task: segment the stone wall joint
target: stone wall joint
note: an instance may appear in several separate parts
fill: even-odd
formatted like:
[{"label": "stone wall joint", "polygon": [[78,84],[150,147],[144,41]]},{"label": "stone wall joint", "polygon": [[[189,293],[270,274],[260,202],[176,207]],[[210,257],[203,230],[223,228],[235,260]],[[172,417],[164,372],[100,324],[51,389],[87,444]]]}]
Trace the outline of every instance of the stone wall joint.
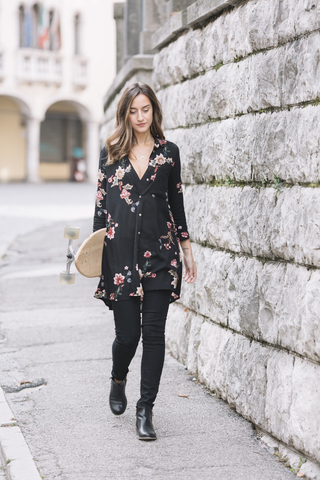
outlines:
[{"label": "stone wall joint", "polygon": [[186,129],[198,127],[209,124],[217,122],[221,122],[225,120],[234,119],[234,120],[239,117],[250,115],[254,115],[266,113],[271,113],[271,114],[285,111],[289,111],[294,108],[304,108],[310,105],[313,106],[318,106],[320,103],[320,97],[313,98],[314,99],[297,103],[284,105],[279,107],[273,106],[256,110],[252,110],[245,112],[240,112],[230,116],[220,117],[209,117],[209,121],[196,123],[185,125],[179,125],[173,128],[170,128],[167,130],[172,131],[180,129]]},{"label": "stone wall joint", "polygon": [[231,259],[236,257],[241,258],[253,258],[260,262],[263,265],[267,263],[274,264],[288,264],[293,265],[304,268],[308,271],[312,270],[319,271],[320,267],[315,265],[299,263],[292,260],[282,259],[284,258],[274,256],[273,258],[269,257],[264,257],[256,255],[252,255],[248,253],[244,252],[239,252],[227,249],[213,245],[207,242],[196,242],[191,238],[192,242],[205,248],[209,248],[211,250],[224,253],[230,255]]},{"label": "stone wall joint", "polygon": [[[173,85],[178,85],[185,82],[196,78],[204,74],[213,70],[217,70],[222,67],[229,65],[233,63],[238,63],[244,61],[249,58],[253,56],[265,53],[282,47],[289,46],[295,42],[308,37],[315,33],[320,33],[320,29],[318,28],[305,33],[300,34],[302,35],[297,35],[290,38],[285,42],[280,42],[273,46],[271,46],[257,50],[255,50],[246,55],[242,56],[237,56],[231,61],[225,63],[219,62],[215,65],[206,69],[189,76],[185,76],[179,81],[174,82],[161,86],[157,91],[163,90]],[[162,47],[166,46],[170,43],[176,41],[180,35],[185,33],[186,29],[171,35]],[[154,46],[153,49],[159,48],[159,46]]]},{"label": "stone wall joint", "polygon": [[206,185],[212,188],[219,187],[223,187],[232,188],[239,187],[241,188],[248,187],[260,189],[270,188],[274,188],[279,194],[286,188],[291,188],[294,186],[299,186],[305,188],[320,188],[320,183],[306,182],[300,182],[292,183],[286,182],[280,178],[274,173],[275,179],[272,181],[264,178],[260,181],[253,180],[249,181],[240,181],[235,179],[235,176],[232,180],[229,175],[225,178],[221,178],[217,179],[214,177],[209,181],[200,181],[192,183],[183,182],[184,187],[195,185]]},{"label": "stone wall joint", "polygon": [[264,347],[271,350],[271,349],[276,350],[280,352],[286,353],[292,357],[293,363],[297,357],[303,360],[319,367],[320,366],[320,362],[315,361],[315,360],[302,355],[288,348],[278,345],[270,343],[264,340],[259,339],[253,336],[245,335],[244,333],[234,329],[229,326],[220,323],[213,320],[213,319],[202,314],[189,307],[187,307],[179,301],[176,303],[186,311],[190,311],[192,314],[202,318],[204,322],[208,322],[224,330],[230,331],[233,335],[239,335],[244,338],[248,340],[252,343],[255,342]]}]

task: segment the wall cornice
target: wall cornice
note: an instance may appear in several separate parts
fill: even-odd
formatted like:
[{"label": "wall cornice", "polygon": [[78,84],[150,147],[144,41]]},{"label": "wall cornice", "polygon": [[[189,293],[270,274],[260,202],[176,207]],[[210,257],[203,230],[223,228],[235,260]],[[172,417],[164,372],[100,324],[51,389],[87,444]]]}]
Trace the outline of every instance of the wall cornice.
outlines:
[{"label": "wall cornice", "polygon": [[193,4],[169,18],[167,22],[152,35],[152,45],[153,51],[163,47],[174,39],[183,31],[189,28],[200,25],[211,17],[212,17],[220,13],[224,10],[230,7],[235,6],[244,0],[198,0]]},{"label": "wall cornice", "polygon": [[175,39],[177,35],[188,28],[187,23],[187,13],[188,7],[170,17],[169,20],[152,35],[152,46],[153,50],[161,48]]},{"label": "wall cornice", "polygon": [[126,82],[130,78],[138,71],[144,70],[145,71],[152,71],[153,67],[153,55],[147,54],[138,54],[130,57],[122,67],[116,76],[114,80],[103,99],[104,106],[104,110],[106,110],[114,98],[117,93],[119,92]]},{"label": "wall cornice", "polygon": [[242,0],[199,0],[187,8],[187,25],[190,27],[200,24],[205,21],[211,17],[216,15],[220,13],[227,8],[235,6],[239,4]]}]

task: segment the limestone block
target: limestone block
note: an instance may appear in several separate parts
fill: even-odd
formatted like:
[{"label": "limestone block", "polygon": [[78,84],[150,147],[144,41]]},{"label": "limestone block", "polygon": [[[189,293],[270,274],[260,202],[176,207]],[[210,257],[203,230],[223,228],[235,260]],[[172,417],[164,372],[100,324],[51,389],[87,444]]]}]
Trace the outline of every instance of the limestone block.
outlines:
[{"label": "limestone block", "polygon": [[228,277],[226,278],[228,317],[228,326],[234,330],[240,332],[250,338],[254,337],[259,339],[262,338],[270,343],[277,344],[277,339],[276,335],[277,331],[276,326],[267,319],[266,323],[262,323],[259,314],[260,312],[261,294],[259,281],[263,271],[263,267],[262,263],[251,258],[237,257],[233,263],[228,273]]},{"label": "limestone block", "polygon": [[198,270],[198,278],[194,285],[183,284],[182,297],[182,303],[194,311],[201,313],[202,315],[211,319],[215,322],[227,326],[228,324],[228,313],[230,307],[228,301],[228,284],[226,280],[234,262],[230,255],[218,251],[214,251],[208,248],[203,248],[194,244],[193,248]]},{"label": "limestone block", "polygon": [[[307,270],[303,267],[290,264],[272,264],[265,264],[258,280],[257,290],[259,301],[259,309],[257,334],[267,342],[286,348],[312,360],[320,362],[320,344],[319,340],[320,328],[320,289],[320,272]],[[245,332],[244,326],[247,320],[242,316],[239,321],[239,327]]]},{"label": "limestone block", "polygon": [[157,53],[154,59],[154,72],[153,77],[154,85],[158,89],[166,85],[180,82],[184,78],[189,78],[193,75],[207,70],[221,63],[229,63],[240,57],[244,57],[262,49],[269,49],[293,40],[297,37],[319,29],[320,25],[320,6],[318,2],[299,0],[254,0],[223,14],[202,29],[191,30]]},{"label": "limestone block", "polygon": [[246,338],[205,321],[201,327],[200,342],[198,349],[198,371],[199,379],[207,384],[211,389],[219,392],[222,398],[235,405],[238,412],[258,424],[264,424],[264,411],[265,395],[267,383],[266,366],[269,354],[269,349],[262,346],[256,342],[252,342]]},{"label": "limestone block", "polygon": [[198,271],[198,277],[195,283],[190,285],[184,284],[182,289],[181,302],[184,306],[209,319],[213,322],[232,329],[251,339],[261,340],[276,347],[282,347],[320,363],[320,270],[309,270],[305,267],[292,264],[273,262],[263,264],[257,259],[244,256],[234,256],[230,254],[193,244],[193,251]]},{"label": "limestone block", "polygon": [[312,100],[320,96],[320,86],[318,80],[320,73],[320,33],[316,32],[305,39],[298,40],[288,45],[249,57],[240,62],[224,65],[218,70],[209,70],[205,74],[179,84],[170,86],[158,92],[158,97],[163,107],[165,123],[165,129],[193,126],[211,121],[213,119],[222,119],[271,107],[278,107]]},{"label": "limestone block", "polygon": [[267,366],[268,377],[265,414],[266,418],[266,430],[270,432],[290,446],[304,452],[309,456],[319,462],[320,458],[320,440],[319,436],[320,422],[319,405],[320,385],[320,367],[297,357],[286,356],[283,352],[272,351]]},{"label": "limestone block", "polygon": [[208,228],[207,221],[210,210],[211,209],[207,198],[209,193],[210,187],[206,185],[184,185],[183,190],[183,197],[184,205],[188,222],[188,229],[193,241],[200,243],[204,243],[207,242],[208,232]]},{"label": "limestone block", "polygon": [[283,357],[283,353],[281,352],[274,351],[270,357],[267,365],[268,373],[267,398],[265,414],[266,412],[266,420],[267,432],[278,432],[277,438],[281,438],[284,442],[288,444],[290,439],[290,428],[293,381],[293,369],[295,358],[290,355]]},{"label": "limestone block", "polygon": [[228,7],[237,5],[241,0],[202,0],[198,3],[194,3],[187,8],[188,21],[188,25],[192,26],[197,25],[211,17],[216,15]]},{"label": "limestone block", "polygon": [[306,188],[296,186],[283,192],[285,195],[279,195],[278,201],[274,210],[274,214],[270,216],[270,231],[271,235],[270,242],[272,252],[275,256],[294,261],[299,263],[320,266],[320,223],[319,225],[320,212],[319,208],[320,202],[320,191],[318,188],[314,189]]},{"label": "limestone block", "polygon": [[[260,338],[272,344],[281,346],[315,360],[320,360],[320,345],[317,339],[320,332],[319,314],[314,314],[313,310],[318,306],[320,299],[319,292],[314,292],[320,277],[320,272],[318,271],[312,273],[305,268],[290,264],[271,264],[265,264],[258,278],[257,292],[259,300],[258,325]],[[239,316],[239,326],[243,326],[245,318]]]},{"label": "limestone block", "polygon": [[170,307],[166,324],[166,345],[171,351],[175,358],[176,358],[185,365],[187,363],[188,349],[190,326],[191,322],[191,317],[187,308],[171,308]]},{"label": "limestone block", "polygon": [[202,316],[196,314],[180,304],[176,303],[170,307],[166,324],[166,345],[177,359],[187,366],[188,370],[193,373],[197,373],[198,369],[198,356],[197,352],[200,340],[200,334],[201,326],[204,320]]},{"label": "limestone block", "polygon": [[317,464],[308,460],[307,462],[302,465],[299,471],[301,474],[305,475],[308,479],[313,480],[318,480],[320,477],[320,466]]},{"label": "limestone block", "polygon": [[212,187],[205,185],[191,185],[185,187],[184,199],[188,222],[189,231],[193,240],[200,243],[205,243],[220,248],[237,252],[244,252],[251,255],[275,259],[277,258],[320,267],[320,189],[296,186],[283,189],[277,198],[275,189],[271,187],[266,188],[238,187]]},{"label": "limestone block", "polygon": [[204,321],[204,316],[198,315],[193,312],[187,312],[191,318],[190,323],[190,327],[187,357],[187,367],[190,372],[197,374],[198,372],[198,350],[200,343],[201,339],[200,334],[202,325]]},{"label": "limestone block", "polygon": [[226,344],[230,343],[233,337],[232,332],[228,330],[223,330],[216,325],[209,322],[204,322],[201,328],[200,335],[200,341],[198,349],[198,372],[199,380],[207,385],[212,391],[217,391],[223,395],[224,399],[226,399],[225,392],[222,392],[223,386],[221,383],[221,377],[218,375],[220,350],[224,348]]},{"label": "limestone block", "polygon": [[[186,43],[190,37],[189,34],[183,34],[167,47],[162,49],[159,53],[155,54],[153,62],[153,71],[152,78],[156,91],[163,87],[163,86],[181,82],[184,78],[188,78],[190,72],[192,67],[188,65],[188,58],[186,54]],[[196,29],[195,38],[201,38],[198,30]],[[159,32],[159,37],[161,37],[165,26],[163,26]],[[191,62],[194,61],[192,56],[190,55]],[[195,71],[195,73],[198,73],[198,65]]]},{"label": "limestone block", "polygon": [[314,84],[314,82],[309,80],[311,76],[318,80],[320,71],[320,32],[311,33],[306,39],[302,38],[289,44],[285,50],[285,57],[282,65],[279,66],[283,76],[282,95],[282,105],[288,105],[310,100],[319,97],[320,91],[319,85]]},{"label": "limestone block", "polygon": [[[185,9],[179,9],[179,11],[175,11],[174,15],[170,16],[169,17],[166,23],[161,26],[152,36],[152,48],[156,50],[160,48],[176,38],[176,34],[186,29],[187,17],[187,13]],[[170,10],[170,7],[167,2],[166,8]]]},{"label": "limestone block", "polygon": [[206,181],[211,181],[213,177],[220,179],[233,178],[237,180],[244,181],[268,179],[272,180],[274,173],[289,183],[306,182],[316,183],[320,181],[320,136],[315,134],[320,123],[320,106],[309,106],[302,108],[294,108],[289,111],[280,111],[276,113],[264,113],[257,115],[246,115],[239,117],[211,123],[187,129],[177,129],[166,131],[166,137],[179,145],[182,164],[182,178],[185,183],[196,183]]}]

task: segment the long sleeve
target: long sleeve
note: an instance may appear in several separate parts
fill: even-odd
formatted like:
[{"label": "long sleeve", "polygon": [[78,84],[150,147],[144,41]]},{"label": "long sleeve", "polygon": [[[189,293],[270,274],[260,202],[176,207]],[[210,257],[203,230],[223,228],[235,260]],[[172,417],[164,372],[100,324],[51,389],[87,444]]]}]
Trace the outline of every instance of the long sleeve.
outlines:
[{"label": "long sleeve", "polygon": [[177,230],[178,238],[183,241],[189,238],[184,208],[182,186],[181,177],[181,173],[180,156],[178,146],[177,150],[173,158],[174,162],[169,178],[168,189],[169,203],[172,213]]},{"label": "long sleeve", "polygon": [[107,215],[106,206],[106,177],[104,167],[107,157],[107,152],[105,146],[101,151],[99,160],[98,181],[96,199],[95,210],[93,224],[93,232],[106,227],[106,213]]}]

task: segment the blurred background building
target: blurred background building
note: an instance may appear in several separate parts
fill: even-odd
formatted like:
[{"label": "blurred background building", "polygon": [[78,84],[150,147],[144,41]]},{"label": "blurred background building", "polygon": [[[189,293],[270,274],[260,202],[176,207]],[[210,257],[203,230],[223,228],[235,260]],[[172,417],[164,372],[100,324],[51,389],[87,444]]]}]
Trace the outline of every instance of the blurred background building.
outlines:
[{"label": "blurred background building", "polygon": [[95,179],[99,147],[99,126],[103,117],[103,96],[114,77],[116,71],[115,28],[113,16],[113,2],[108,0],[43,0],[38,2],[30,0],[0,0],[0,182],[25,180],[33,182],[44,180]]}]

